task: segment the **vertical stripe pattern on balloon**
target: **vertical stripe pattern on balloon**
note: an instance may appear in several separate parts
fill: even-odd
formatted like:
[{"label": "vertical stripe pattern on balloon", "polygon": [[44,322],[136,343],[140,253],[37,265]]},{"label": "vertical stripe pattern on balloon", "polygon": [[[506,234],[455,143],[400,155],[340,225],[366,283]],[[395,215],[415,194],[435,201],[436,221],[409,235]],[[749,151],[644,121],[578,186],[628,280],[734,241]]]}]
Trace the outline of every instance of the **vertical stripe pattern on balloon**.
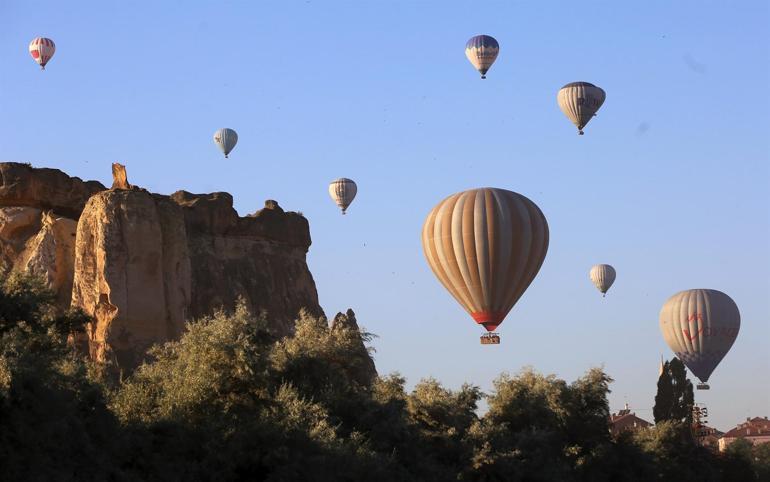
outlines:
[{"label": "vertical stripe pattern on balloon", "polygon": [[660,311],[659,324],[664,339],[674,353],[690,370],[698,378],[705,383],[736,340],[740,327],[740,315],[737,305],[727,294],[711,289],[694,289],[680,292],[668,299]]},{"label": "vertical stripe pattern on balloon", "polygon": [[213,137],[214,141],[227,158],[230,153],[238,142],[238,135],[233,129],[227,128],[223,128],[216,131]]},{"label": "vertical stripe pattern on balloon", "polygon": [[557,95],[557,101],[559,106],[562,111],[578,129],[580,134],[583,135],[583,129],[593,117],[603,104],[606,98],[606,93],[600,88],[588,82],[574,82],[566,85],[560,89]]},{"label": "vertical stripe pattern on balloon", "polygon": [[353,180],[346,178],[340,178],[331,182],[329,186],[329,194],[336,204],[342,211],[342,214],[346,214],[347,209],[354,199],[357,193],[357,185]]},{"label": "vertical stripe pattern on balloon", "polygon": [[615,281],[616,273],[612,266],[605,264],[599,264],[592,267],[589,275],[592,282],[601,293],[606,293]]},{"label": "vertical stripe pattern on balloon", "polygon": [[439,281],[475,320],[489,331],[496,329],[533,280],[542,265],[547,251],[549,234],[546,219],[538,207],[529,199],[519,194],[501,189],[483,188],[461,192],[448,197],[432,209],[423,225],[422,242],[426,260]]}]

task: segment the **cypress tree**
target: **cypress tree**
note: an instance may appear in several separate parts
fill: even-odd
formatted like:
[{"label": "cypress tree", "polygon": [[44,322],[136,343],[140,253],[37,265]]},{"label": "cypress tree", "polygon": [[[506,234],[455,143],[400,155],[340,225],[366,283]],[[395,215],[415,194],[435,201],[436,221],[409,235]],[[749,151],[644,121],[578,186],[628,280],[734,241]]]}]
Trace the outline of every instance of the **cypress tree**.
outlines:
[{"label": "cypress tree", "polygon": [[692,422],[692,408],[694,404],[694,396],[692,383],[687,379],[685,365],[675,356],[671,361],[664,364],[662,373],[658,381],[653,412],[655,423],[666,420],[683,422],[689,427]]},{"label": "cypress tree", "polygon": [[685,366],[678,358],[674,357],[669,364],[669,368],[673,385],[673,394],[672,419],[678,421],[685,422],[688,427],[692,424],[692,409],[694,405],[694,396],[692,383],[687,379]]},{"label": "cypress tree", "polygon": [[654,420],[656,424],[662,421],[672,419],[672,410],[674,394],[673,393],[673,387],[669,369],[669,362],[667,361],[663,366],[663,370],[659,377],[657,384],[657,392],[655,398],[655,404],[653,410]]}]

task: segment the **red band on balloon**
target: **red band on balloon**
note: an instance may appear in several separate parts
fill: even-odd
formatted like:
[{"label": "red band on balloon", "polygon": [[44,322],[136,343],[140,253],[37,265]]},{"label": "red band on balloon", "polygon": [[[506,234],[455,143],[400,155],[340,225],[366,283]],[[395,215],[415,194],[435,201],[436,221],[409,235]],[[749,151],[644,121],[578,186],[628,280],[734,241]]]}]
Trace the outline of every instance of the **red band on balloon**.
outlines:
[{"label": "red band on balloon", "polygon": [[486,330],[491,332],[495,330],[502,322],[505,317],[506,313],[485,311],[480,311],[471,313],[471,315],[476,322],[483,325]]}]

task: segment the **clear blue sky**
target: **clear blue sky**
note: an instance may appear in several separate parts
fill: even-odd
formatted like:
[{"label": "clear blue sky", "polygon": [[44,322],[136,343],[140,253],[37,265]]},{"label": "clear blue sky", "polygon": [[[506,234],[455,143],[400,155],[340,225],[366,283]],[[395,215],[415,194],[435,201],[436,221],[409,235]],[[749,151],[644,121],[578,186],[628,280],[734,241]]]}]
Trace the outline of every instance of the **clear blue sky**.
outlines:
[{"label": "clear blue sky", "polygon": [[[613,411],[626,402],[650,419],[660,355],[671,357],[658,329],[658,310],[671,293],[690,288],[714,288],[728,293],[740,307],[743,325],[735,345],[711,378],[712,391],[695,395],[710,408],[712,422],[724,431],[748,416],[770,416],[770,349],[770,156],[768,2],[485,2],[323,2],[318,0],[291,2],[77,2],[0,0],[0,159],[59,168],[74,176],[110,183],[110,162],[125,162],[132,182],[160,193],[229,191],[242,215],[258,210],[269,197],[309,218],[313,242],[308,258],[326,314],[353,307],[366,329],[376,333],[376,363],[381,374],[399,370],[412,383],[431,375],[454,388],[466,380],[487,389],[499,371],[517,372],[524,365],[571,380],[599,364],[615,379],[610,398]],[[434,277],[423,258],[419,234],[424,217],[436,203],[451,193],[484,185],[505,188],[527,195],[543,209],[551,229],[551,246],[540,274],[500,328],[502,346],[479,346],[479,329]],[[578,80],[590,81],[607,90],[607,102],[581,138],[556,106],[556,91],[565,83]],[[466,39],[481,32],[495,36],[502,52],[484,82],[463,56]],[[360,194],[344,218],[327,196],[327,182],[342,175],[357,180]],[[616,266],[619,278],[605,300],[588,281],[588,268],[600,261]],[[43,73],[27,54],[27,42],[37,35],[54,38],[58,51]],[[213,131],[226,126],[237,130],[241,140],[227,161],[212,143]]]}]

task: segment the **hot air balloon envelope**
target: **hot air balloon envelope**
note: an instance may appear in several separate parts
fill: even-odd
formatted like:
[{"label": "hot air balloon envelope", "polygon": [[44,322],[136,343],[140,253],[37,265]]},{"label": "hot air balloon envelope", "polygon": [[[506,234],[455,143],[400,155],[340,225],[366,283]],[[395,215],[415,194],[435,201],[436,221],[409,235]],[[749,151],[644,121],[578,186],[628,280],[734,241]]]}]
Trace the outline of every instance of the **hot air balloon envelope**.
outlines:
[{"label": "hot air balloon envelope", "polygon": [[514,192],[493,188],[480,188],[453,194],[436,205],[428,215],[422,229],[422,244],[427,262],[438,279],[474,320],[491,332],[497,328],[536,276],[545,258],[549,240],[548,225],[542,212],[531,200]]},{"label": "hot air balloon envelope", "polygon": [[603,104],[606,98],[606,93],[600,88],[588,82],[574,82],[566,85],[560,89],[557,95],[558,104],[563,113],[575,124],[578,129],[580,135],[583,135],[583,129],[596,113]]},{"label": "hot air balloon envelope", "polygon": [[480,35],[470,38],[466,44],[465,52],[466,56],[471,63],[480,73],[482,79],[485,79],[487,72],[495,61],[499,52],[499,44],[493,37],[486,35]]},{"label": "hot air balloon envelope", "polygon": [[55,53],[55,43],[50,39],[42,37],[37,37],[30,42],[29,47],[29,52],[32,57],[40,66],[41,70],[45,70],[45,67]]},{"label": "hot air balloon envelope", "polygon": [[357,193],[357,185],[353,180],[346,178],[338,178],[330,183],[329,188],[329,193],[331,197],[337,205],[342,210],[342,214],[346,214],[346,210],[354,199]]},{"label": "hot air balloon envelope", "polygon": [[589,275],[591,280],[598,290],[603,294],[605,294],[615,281],[616,273],[613,267],[607,264],[599,264],[592,267]]},{"label": "hot air balloon envelope", "polygon": [[661,309],[659,317],[660,328],[665,341],[680,360],[705,384],[714,370],[730,349],[737,337],[740,327],[740,315],[737,305],[727,294],[711,289],[694,289],[680,292],[668,299]]},{"label": "hot air balloon envelope", "polygon": [[233,129],[227,128],[223,128],[216,131],[213,137],[214,141],[227,158],[229,154],[238,142],[238,137],[237,133]]}]

